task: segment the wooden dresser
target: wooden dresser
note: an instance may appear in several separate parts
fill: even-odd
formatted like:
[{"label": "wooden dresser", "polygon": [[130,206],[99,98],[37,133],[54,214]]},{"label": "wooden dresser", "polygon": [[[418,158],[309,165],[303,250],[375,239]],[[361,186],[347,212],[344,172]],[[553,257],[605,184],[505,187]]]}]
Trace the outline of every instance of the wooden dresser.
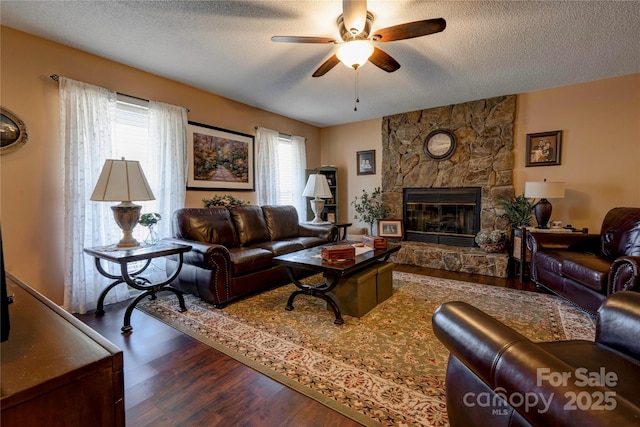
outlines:
[{"label": "wooden dresser", "polygon": [[7,294],[13,295],[14,303],[9,305],[10,327],[9,339],[1,344],[0,400],[2,426],[124,426],[124,387],[122,351],[83,323],[22,282],[7,274]]}]

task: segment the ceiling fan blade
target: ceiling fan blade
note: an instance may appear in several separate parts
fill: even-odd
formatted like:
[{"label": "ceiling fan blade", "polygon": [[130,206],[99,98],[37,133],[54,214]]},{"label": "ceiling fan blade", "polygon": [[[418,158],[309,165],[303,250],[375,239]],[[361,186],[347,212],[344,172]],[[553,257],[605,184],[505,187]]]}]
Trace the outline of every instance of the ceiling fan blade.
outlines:
[{"label": "ceiling fan blade", "polygon": [[374,52],[368,60],[373,64],[385,71],[390,73],[395,71],[400,68],[400,64],[392,57],[385,52],[378,48],[374,47]]},{"label": "ceiling fan blade", "polygon": [[314,72],[312,76],[315,77],[319,77],[324,75],[338,64],[340,63],[340,60],[336,57],[338,56],[334,54],[326,61]]},{"label": "ceiling fan blade", "polygon": [[274,42],[302,43],[336,43],[336,40],[334,38],[326,37],[316,37],[294,36],[274,36],[270,39]]},{"label": "ceiling fan blade", "polygon": [[376,31],[371,38],[373,41],[386,42],[408,39],[427,35],[443,31],[446,26],[446,21],[442,18],[435,19],[425,20],[407,23],[389,27]]},{"label": "ceiling fan blade", "polygon": [[343,20],[345,28],[353,35],[359,34],[364,30],[367,16],[367,4],[366,0],[343,0]]}]

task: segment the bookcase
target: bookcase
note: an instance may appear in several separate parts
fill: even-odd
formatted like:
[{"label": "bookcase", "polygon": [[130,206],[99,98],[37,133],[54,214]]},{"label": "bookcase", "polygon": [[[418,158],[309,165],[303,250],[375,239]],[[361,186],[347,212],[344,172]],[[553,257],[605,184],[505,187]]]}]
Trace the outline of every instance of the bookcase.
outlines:
[{"label": "bookcase", "polygon": [[[316,169],[306,169],[305,182],[308,180],[309,175],[319,173],[324,175],[327,179],[333,197],[330,199],[325,199],[325,206],[321,216],[324,221],[337,222],[339,218],[338,213],[338,199],[339,195],[338,188],[338,168],[331,166],[323,166]],[[307,221],[313,220],[314,216],[309,202],[310,198],[307,201]]]}]

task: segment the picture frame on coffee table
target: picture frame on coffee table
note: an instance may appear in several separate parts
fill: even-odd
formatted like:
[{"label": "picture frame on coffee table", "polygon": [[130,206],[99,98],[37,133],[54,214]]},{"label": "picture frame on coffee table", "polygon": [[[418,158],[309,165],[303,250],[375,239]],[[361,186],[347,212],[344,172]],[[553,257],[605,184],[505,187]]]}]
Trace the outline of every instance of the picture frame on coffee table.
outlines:
[{"label": "picture frame on coffee table", "polygon": [[189,121],[187,127],[187,157],[188,161],[187,190],[221,190],[254,191],[255,187],[254,180],[255,173],[254,150],[254,136],[208,125]]},{"label": "picture frame on coffee table", "polygon": [[403,224],[402,220],[396,219],[384,219],[378,221],[378,234],[380,237],[391,238],[403,238]]}]

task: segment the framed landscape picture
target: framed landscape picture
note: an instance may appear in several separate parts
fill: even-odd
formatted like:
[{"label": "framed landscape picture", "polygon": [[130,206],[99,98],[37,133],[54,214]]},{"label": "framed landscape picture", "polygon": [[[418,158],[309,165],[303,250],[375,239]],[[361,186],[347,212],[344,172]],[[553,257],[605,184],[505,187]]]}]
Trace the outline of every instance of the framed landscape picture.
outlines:
[{"label": "framed landscape picture", "polygon": [[526,153],[525,166],[543,166],[560,165],[561,141],[562,131],[552,131],[539,133],[527,134],[526,141]]},{"label": "framed landscape picture", "polygon": [[188,163],[187,190],[221,190],[254,191],[254,136],[189,121],[187,128],[187,147]]}]

